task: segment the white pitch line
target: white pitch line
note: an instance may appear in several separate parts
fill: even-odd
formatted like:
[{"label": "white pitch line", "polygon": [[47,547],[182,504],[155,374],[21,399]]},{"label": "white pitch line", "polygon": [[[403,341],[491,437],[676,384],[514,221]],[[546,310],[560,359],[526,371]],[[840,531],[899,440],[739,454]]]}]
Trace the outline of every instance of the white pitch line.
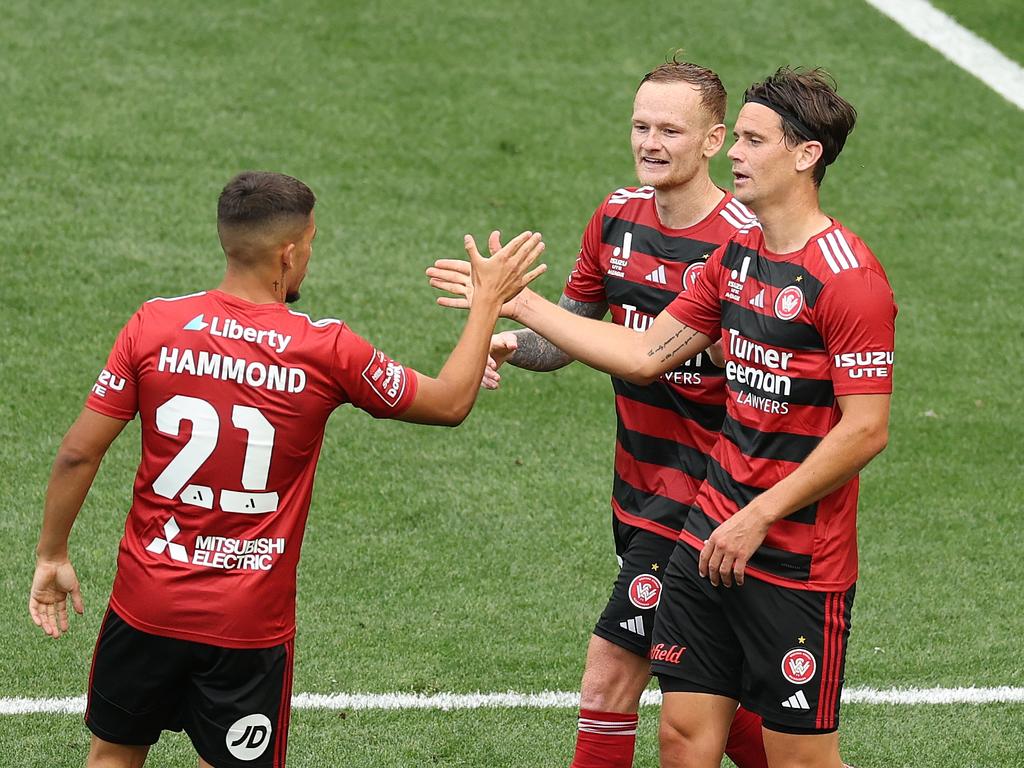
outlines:
[{"label": "white pitch line", "polygon": [[[487,708],[577,708],[580,695],[576,692],[550,691],[528,694],[510,691],[505,693],[437,694],[429,695],[404,693],[362,694],[295,694],[292,700],[293,708],[300,709],[345,710],[435,710],[444,711]],[[842,701],[846,704],[933,705],[960,704],[1024,703],[1024,687],[1001,686],[989,688],[964,687],[950,688],[893,688],[882,690],[865,687],[851,687],[843,690]],[[35,714],[79,714],[85,711],[86,696],[60,698],[0,698],[0,715]],[[661,694],[657,691],[646,691],[641,703],[646,706],[661,704]]]},{"label": "white pitch line", "polygon": [[893,20],[914,37],[926,43],[954,63],[980,80],[1019,108],[1024,110],[1024,68],[983,39],[963,27],[953,19],[924,0],[864,0],[869,4]]}]

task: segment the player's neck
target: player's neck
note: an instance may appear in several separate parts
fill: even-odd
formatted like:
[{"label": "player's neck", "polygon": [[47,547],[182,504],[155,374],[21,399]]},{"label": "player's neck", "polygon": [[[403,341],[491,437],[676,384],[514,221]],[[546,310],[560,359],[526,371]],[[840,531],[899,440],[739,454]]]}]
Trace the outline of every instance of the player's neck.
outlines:
[{"label": "player's neck", "polygon": [[284,289],[279,281],[276,285],[273,279],[268,279],[263,275],[252,272],[233,270],[229,268],[226,272],[218,288],[220,291],[255,304],[283,303]]},{"label": "player's neck", "polygon": [[721,202],[725,193],[715,185],[707,174],[698,174],[695,178],[685,184],[674,187],[655,190],[655,200],[658,217],[663,226],[673,229],[686,229],[699,223],[709,215]]},{"label": "player's neck", "polygon": [[792,253],[801,250],[812,237],[828,227],[830,219],[819,207],[817,188],[800,193],[790,194],[780,200],[759,206],[754,211],[761,225],[766,246],[769,251],[780,254]]}]

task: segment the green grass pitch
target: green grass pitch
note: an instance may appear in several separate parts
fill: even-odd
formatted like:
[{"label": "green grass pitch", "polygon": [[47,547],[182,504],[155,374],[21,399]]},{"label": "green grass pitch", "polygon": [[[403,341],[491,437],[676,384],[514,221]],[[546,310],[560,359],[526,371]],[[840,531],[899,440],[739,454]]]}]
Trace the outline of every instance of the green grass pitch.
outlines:
[{"label": "green grass pitch", "polygon": [[[539,288],[554,299],[573,260],[586,219],[607,192],[633,181],[627,131],[635,82],[676,47],[720,72],[730,93],[730,123],[745,85],[784,64],[825,65],[860,113],[857,128],[823,186],[823,206],[866,239],[890,274],[900,307],[891,446],[862,475],[861,571],[847,671],[848,685],[869,686],[1024,686],[1022,524],[1024,262],[1020,247],[1024,114],[863,3],[850,0],[622,4],[579,0],[426,4],[403,0],[226,2],[10,2],[2,10],[0,86],[0,393],[0,697],[75,696],[84,692],[90,655],[109,589],[138,451],[138,425],[130,426],[106,460],[70,542],[88,611],[58,643],[35,630],[25,608],[44,489],[53,456],[125,319],[147,297],[183,294],[215,285],[223,268],[214,226],[216,196],[228,177],[245,168],[277,169],[305,179],[317,193],[320,233],[300,310],[341,318],[399,360],[434,375],[456,337],[463,317],[436,307],[421,270],[437,257],[460,255],[463,232],[542,230],[551,269]],[[547,376],[509,370],[499,393],[484,393],[468,422],[452,432],[376,421],[348,408],[329,424],[300,571],[296,692],[436,692],[575,690],[587,638],[616,570],[608,528],[614,415],[606,376],[575,365]],[[575,713],[567,709],[458,712],[296,712],[290,762],[300,766],[557,766],[569,762]],[[853,706],[844,709],[842,752],[856,765],[1011,768],[1024,760],[1024,706]],[[28,766],[78,765],[89,741],[78,716],[0,716],[0,753]],[[937,2],[1020,62],[1022,12],[1014,0]],[[154,766],[194,765],[186,739],[169,736],[152,752]],[[637,766],[656,765],[656,710],[643,710]],[[712,168],[721,185],[730,183],[723,151]]]}]

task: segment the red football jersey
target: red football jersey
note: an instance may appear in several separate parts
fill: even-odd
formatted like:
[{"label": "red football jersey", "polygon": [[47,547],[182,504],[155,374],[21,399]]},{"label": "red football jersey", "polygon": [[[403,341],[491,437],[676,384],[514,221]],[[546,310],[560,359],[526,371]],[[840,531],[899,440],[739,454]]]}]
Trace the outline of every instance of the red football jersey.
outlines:
[{"label": "red football jersey", "polygon": [[[708,456],[725,416],[724,372],[702,353],[646,387],[612,377],[617,419],[617,438],[611,506],[618,520],[672,539],[678,538],[688,511],[705,476]],[[727,191],[719,205],[701,221],[686,229],[665,228],[658,218],[653,187],[623,188],[609,195],[593,215],[583,235],[579,256],[563,290],[567,297],[581,302],[607,302],[614,322],[642,333],[665,307],[697,280],[711,253],[754,219],[753,214]]]},{"label": "red football jersey", "polygon": [[[699,548],[715,527],[794,470],[842,417],[836,398],[842,395],[891,393],[896,305],[884,270],[864,242],[835,221],[797,252],[781,255],[767,251],[760,228],[750,227],[713,254],[701,279],[667,309],[679,321],[714,338],[721,338],[726,360],[727,412],[720,437],[709,460],[708,474],[684,528],[682,539]],[[772,525],[763,543],[750,560],[749,574],[777,584],[810,590],[835,591],[847,589],[857,578],[856,519],[858,484],[856,476],[840,488]]]},{"label": "red football jersey", "polygon": [[336,319],[313,320],[280,304],[256,304],[215,290],[174,299],[154,299],[142,305],[123,329],[85,405],[113,418],[129,420],[140,414],[143,451],[119,553],[111,605],[128,623],[148,633],[229,647],[264,647],[279,644],[295,634],[296,569],[326,420],[335,407],[347,401],[377,417],[396,417],[412,403],[417,385],[416,374],[391,360]]}]

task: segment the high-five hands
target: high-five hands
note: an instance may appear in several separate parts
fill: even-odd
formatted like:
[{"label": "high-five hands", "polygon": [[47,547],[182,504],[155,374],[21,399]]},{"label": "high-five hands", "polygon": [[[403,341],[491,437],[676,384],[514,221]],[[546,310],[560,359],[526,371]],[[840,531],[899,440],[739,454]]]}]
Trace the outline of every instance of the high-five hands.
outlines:
[{"label": "high-five hands", "polygon": [[[489,242],[491,257],[486,259],[479,252],[474,238],[470,235],[465,236],[464,243],[469,259],[469,279],[449,281],[456,289],[461,283],[463,299],[453,299],[451,304],[443,305],[471,307],[474,295],[486,294],[502,300],[502,316],[506,316],[506,309],[526,286],[547,270],[545,263],[527,272],[545,248],[541,233],[524,232],[511,240],[504,246],[500,247],[499,234],[496,230],[491,234]],[[436,278],[432,276],[430,284],[439,287],[435,282]]]},{"label": "high-five hands", "polygon": [[[474,254],[483,261],[476,249],[476,244],[472,237],[467,235],[465,245],[471,260],[449,259],[439,259],[425,272],[432,287],[448,292],[452,296],[440,296],[436,300],[439,305],[459,309],[468,309],[472,304],[474,294],[473,273],[473,262]],[[481,384],[486,389],[497,389],[501,379],[498,369],[517,349],[517,336],[511,332],[503,332],[492,335],[490,354]],[[488,239],[488,248],[493,260],[516,243],[520,238],[530,233],[524,233],[503,247],[500,241],[500,232],[492,231]],[[546,270],[546,265],[541,265],[524,276],[524,286]],[[502,311],[503,316],[509,313],[513,308],[510,301]],[[542,251],[544,246],[541,241],[539,246]],[[530,240],[539,236],[534,234]]]}]

